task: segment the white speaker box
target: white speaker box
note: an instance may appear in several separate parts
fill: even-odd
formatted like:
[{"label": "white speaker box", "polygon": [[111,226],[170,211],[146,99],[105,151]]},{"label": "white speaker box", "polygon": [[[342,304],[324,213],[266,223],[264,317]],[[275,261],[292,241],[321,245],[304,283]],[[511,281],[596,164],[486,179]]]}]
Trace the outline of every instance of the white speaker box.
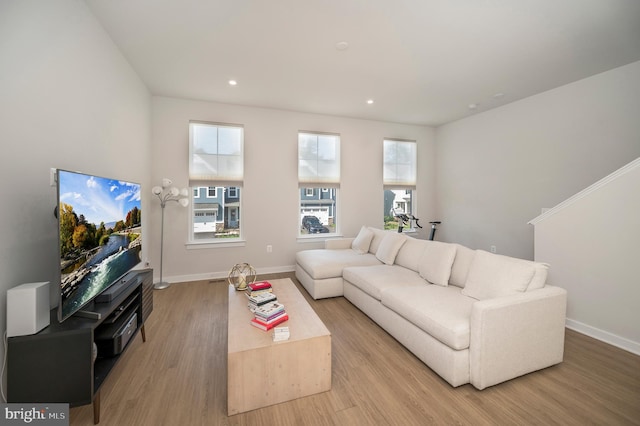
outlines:
[{"label": "white speaker box", "polygon": [[35,334],[50,324],[49,293],[49,282],[40,282],[23,284],[7,290],[7,337]]}]

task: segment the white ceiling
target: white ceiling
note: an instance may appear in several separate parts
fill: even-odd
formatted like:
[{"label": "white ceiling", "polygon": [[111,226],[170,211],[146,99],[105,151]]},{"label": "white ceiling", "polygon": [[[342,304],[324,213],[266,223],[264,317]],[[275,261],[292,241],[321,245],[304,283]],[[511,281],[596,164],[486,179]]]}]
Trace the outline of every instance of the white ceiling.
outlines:
[{"label": "white ceiling", "polygon": [[[435,126],[527,97],[598,73],[640,60],[640,0],[85,0],[88,5],[153,94],[167,96],[395,122]],[[336,49],[337,42],[348,42],[347,50]],[[239,82],[234,88],[227,83],[232,78]],[[469,104],[478,104],[474,111]]]}]

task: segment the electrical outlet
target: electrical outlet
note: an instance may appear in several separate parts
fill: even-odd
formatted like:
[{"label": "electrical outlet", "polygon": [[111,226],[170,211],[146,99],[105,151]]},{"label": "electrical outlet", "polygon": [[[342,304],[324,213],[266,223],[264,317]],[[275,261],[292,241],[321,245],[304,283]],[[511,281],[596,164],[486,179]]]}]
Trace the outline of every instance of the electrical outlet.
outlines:
[{"label": "electrical outlet", "polygon": [[271,253],[273,248],[272,245],[267,245],[266,248],[267,253]]},{"label": "electrical outlet", "polygon": [[497,251],[497,249],[495,245],[491,245],[490,248],[491,253],[496,253]]}]

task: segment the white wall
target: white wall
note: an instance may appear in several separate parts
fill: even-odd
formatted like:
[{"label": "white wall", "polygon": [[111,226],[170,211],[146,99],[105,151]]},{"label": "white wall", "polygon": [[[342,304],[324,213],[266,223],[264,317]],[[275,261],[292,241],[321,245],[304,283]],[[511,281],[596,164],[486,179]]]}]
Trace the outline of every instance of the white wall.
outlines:
[{"label": "white wall", "polygon": [[[2,147],[0,158],[0,198],[1,202],[0,239],[0,330],[6,330],[6,290],[25,282],[54,281],[59,273],[57,254],[57,222],[53,214],[56,202],[55,187],[50,186],[50,168],[62,168],[135,181],[149,187],[150,94],[82,1],[72,0],[40,1],[23,0],[0,3],[0,143]],[[52,284],[51,306],[57,306],[56,289]],[[143,211],[147,208],[149,196],[143,200]]]},{"label": "white wall", "polygon": [[540,214],[542,208],[552,207],[624,165],[640,155],[640,61],[541,94],[440,127],[436,130],[438,219],[442,220],[437,239],[458,242],[473,248],[488,249],[495,244],[497,252],[533,260],[533,227],[526,223]]},{"label": "white wall", "polygon": [[[160,97],[154,97],[152,119],[153,156],[151,175],[156,185],[164,177],[171,178],[178,187],[188,186],[188,121],[195,120],[242,124],[245,130],[245,172],[242,219],[246,246],[191,250],[185,247],[188,235],[188,210],[172,204],[165,210],[165,246],[163,258],[164,269],[163,278],[171,282],[225,276],[235,263],[249,262],[261,273],[292,270],[295,263],[294,257],[297,250],[322,247],[320,242],[310,243],[298,241],[299,208],[297,174],[297,134],[299,130],[331,132],[341,135],[341,184],[339,196],[340,228],[344,236],[355,236],[362,225],[382,226],[383,201],[382,180],[382,140],[387,137],[418,140],[419,183],[416,216],[428,222],[434,213],[434,165],[433,132],[430,128],[285,111]],[[159,264],[159,232],[155,232],[150,247],[152,265],[157,268]],[[160,230],[160,209],[158,203],[152,203],[152,229]],[[268,254],[265,247],[269,244],[273,246],[273,252]]]},{"label": "white wall", "polygon": [[640,157],[612,176],[608,177],[556,207],[535,220],[535,260],[551,264],[548,282],[568,290],[567,321],[568,327],[626,349],[640,355],[640,280],[638,273],[640,230]]}]

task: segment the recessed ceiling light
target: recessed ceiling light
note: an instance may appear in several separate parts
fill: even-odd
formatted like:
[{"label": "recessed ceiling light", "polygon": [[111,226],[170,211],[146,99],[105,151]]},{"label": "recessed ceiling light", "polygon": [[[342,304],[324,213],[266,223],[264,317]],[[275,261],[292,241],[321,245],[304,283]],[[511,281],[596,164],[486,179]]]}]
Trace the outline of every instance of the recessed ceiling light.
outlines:
[{"label": "recessed ceiling light", "polygon": [[229,80],[229,85],[234,86],[238,85],[237,84],[237,81],[235,80]]},{"label": "recessed ceiling light", "polygon": [[338,42],[335,47],[336,47],[337,50],[344,50],[348,49],[349,45],[347,42],[343,41],[342,42]]},{"label": "recessed ceiling light", "polygon": [[374,102],[374,100],[373,99],[369,99],[368,101],[367,99],[367,104],[373,104]]},{"label": "recessed ceiling light", "polygon": [[493,95],[493,98],[498,99],[504,97],[504,93],[497,93]]},{"label": "recessed ceiling light", "polygon": [[469,104],[468,107],[470,110],[474,110],[477,109],[478,105],[479,104],[473,103],[471,104]]}]

